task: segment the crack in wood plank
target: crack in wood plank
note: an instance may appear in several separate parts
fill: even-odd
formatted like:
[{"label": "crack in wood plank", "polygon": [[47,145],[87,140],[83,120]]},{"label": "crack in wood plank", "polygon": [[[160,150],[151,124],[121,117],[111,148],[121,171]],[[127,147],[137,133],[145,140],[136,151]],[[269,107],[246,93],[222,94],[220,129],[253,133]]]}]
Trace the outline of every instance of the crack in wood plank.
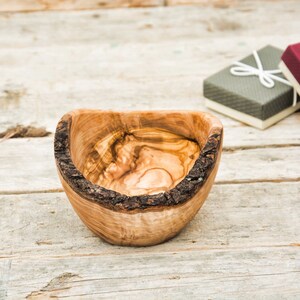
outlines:
[{"label": "crack in wood plank", "polygon": [[[284,179],[286,178],[280,179],[266,179],[244,180],[238,180],[240,179],[234,180],[223,180],[215,181],[214,185],[222,185],[239,184],[243,184],[264,183],[283,183],[296,182],[300,182],[300,177],[296,177],[298,178],[290,178]],[[40,190],[29,190],[13,191],[15,190],[9,191],[0,191],[0,195],[15,195],[38,194],[57,193],[61,193],[65,191],[61,188],[56,188],[58,189]]]},{"label": "crack in wood plank", "polygon": [[[230,252],[246,251],[256,249],[265,249],[280,248],[287,249],[296,247],[300,247],[300,243],[291,243],[289,244],[276,244],[263,245],[255,244],[257,245],[237,246],[229,246],[225,245],[220,247],[221,246],[208,246],[188,248],[176,249],[172,250],[174,251],[159,249],[159,252],[155,252],[150,247],[149,251],[145,250],[140,250],[134,254],[137,256],[142,256],[148,254],[158,255],[163,253],[165,254],[169,253],[170,255],[191,252],[197,252],[201,251],[206,252],[220,252],[218,251],[226,252]],[[12,255],[0,256],[0,260],[10,260],[17,259],[15,260],[24,259],[54,259],[52,260],[67,258],[88,258],[95,257],[114,256],[118,256],[121,254],[111,251],[107,251],[103,253],[76,253],[60,255],[43,255],[41,256],[33,254],[34,255]],[[125,252],[124,255],[129,253]]]},{"label": "crack in wood plank", "polygon": [[16,195],[29,194],[50,193],[59,193],[64,192],[62,188],[58,188],[54,189],[38,190],[29,190],[11,191],[6,192],[4,191],[0,191],[0,195]]},{"label": "crack in wood plank", "polygon": [[296,147],[300,147],[300,140],[299,143],[278,144],[257,145],[236,146],[224,146],[222,150],[224,151],[222,152],[230,152],[247,150],[258,149],[277,148],[281,148]]},{"label": "crack in wood plank", "polygon": [[[216,281],[222,279],[227,279],[225,280],[231,279],[246,278],[251,279],[249,278],[272,276],[289,275],[287,274],[299,273],[299,271],[292,271],[288,272],[267,273],[257,274],[239,275],[233,276],[229,276],[215,277],[210,280]],[[60,296],[60,298],[81,297],[86,296],[111,294],[111,292],[109,291],[104,291],[100,292],[91,292],[87,294],[88,293],[76,293],[64,296],[64,295]],[[158,288],[154,287],[148,287],[146,288],[139,288],[123,289],[119,289],[116,293],[130,292],[131,293],[137,291],[139,292],[147,290],[155,290]],[[188,284],[184,283],[182,284],[176,284],[176,288],[183,287],[192,286],[192,284]],[[193,278],[193,276],[186,277],[182,276],[178,278],[178,276],[176,276],[178,280],[188,278]],[[170,286],[160,286],[159,289],[170,289]],[[198,279],[198,276],[194,277]],[[216,293],[217,296],[220,293]],[[172,278],[168,278],[169,280]]]},{"label": "crack in wood plank", "polygon": [[298,178],[280,179],[268,179],[266,178],[250,180],[249,179],[241,180],[220,180],[214,183],[214,184],[219,185],[238,184],[243,184],[262,183],[275,183],[294,182],[298,182],[300,181],[300,177],[296,177]]},{"label": "crack in wood plank", "polygon": [[50,280],[45,286],[40,289],[36,291],[33,291],[25,297],[27,298],[25,299],[34,300],[49,298],[58,298],[58,295],[60,291],[67,290],[71,288],[70,284],[73,280],[73,278],[81,277],[77,274],[71,273],[70,272],[66,272],[59,275]]}]

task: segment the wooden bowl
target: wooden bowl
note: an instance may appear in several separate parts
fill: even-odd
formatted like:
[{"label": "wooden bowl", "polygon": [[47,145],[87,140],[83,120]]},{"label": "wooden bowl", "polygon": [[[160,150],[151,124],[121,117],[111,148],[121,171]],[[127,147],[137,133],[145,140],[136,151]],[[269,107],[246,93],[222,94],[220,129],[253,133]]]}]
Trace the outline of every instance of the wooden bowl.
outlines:
[{"label": "wooden bowl", "polygon": [[121,245],[142,246],[158,244],[175,236],[196,214],[207,197],[215,178],[220,160],[223,135],[222,125],[218,119],[208,113],[200,112],[153,111],[121,112],[87,110],[76,110],[63,116],[57,126],[54,143],[56,164],[62,185],[75,211],[88,228],[109,243]]}]

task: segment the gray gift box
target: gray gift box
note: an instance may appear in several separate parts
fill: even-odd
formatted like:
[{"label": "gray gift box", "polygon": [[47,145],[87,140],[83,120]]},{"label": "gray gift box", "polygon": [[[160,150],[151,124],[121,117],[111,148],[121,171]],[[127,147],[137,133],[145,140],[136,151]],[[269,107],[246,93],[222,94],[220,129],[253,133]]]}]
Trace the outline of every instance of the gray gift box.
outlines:
[{"label": "gray gift box", "polygon": [[[293,105],[294,99],[294,92],[292,86],[274,79],[274,86],[270,88],[263,85],[260,80],[258,74],[252,74],[245,76],[239,76],[231,74],[231,68],[235,65],[231,65],[217,73],[204,80],[204,96],[207,98],[206,103],[207,106],[219,112],[261,129],[265,129],[300,108],[299,96],[297,103]],[[278,65],[281,59],[283,51],[273,46],[267,46],[257,51],[264,71],[273,70],[278,69]],[[259,69],[253,53],[240,61],[244,64]],[[284,74],[274,74],[279,78],[285,79]]]}]

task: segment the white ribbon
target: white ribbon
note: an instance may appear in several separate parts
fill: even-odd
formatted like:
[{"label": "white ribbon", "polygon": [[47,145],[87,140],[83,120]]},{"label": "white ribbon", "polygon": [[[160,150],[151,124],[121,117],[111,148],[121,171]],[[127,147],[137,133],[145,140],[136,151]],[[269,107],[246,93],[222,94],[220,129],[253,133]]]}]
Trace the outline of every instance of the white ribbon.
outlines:
[{"label": "white ribbon", "polygon": [[[257,52],[253,50],[253,55],[255,59],[257,66],[257,68],[251,66],[243,63],[241,62],[234,62],[233,64],[234,66],[230,69],[230,73],[233,75],[238,76],[250,76],[254,75],[259,77],[259,80],[261,84],[267,88],[272,88],[275,86],[275,82],[273,81],[277,81],[289,86],[292,86],[290,82],[287,80],[275,75],[275,74],[279,74],[282,73],[281,70],[277,69],[273,70],[264,70],[260,59]],[[295,88],[293,91],[293,105],[294,107],[297,103],[297,94]]]}]

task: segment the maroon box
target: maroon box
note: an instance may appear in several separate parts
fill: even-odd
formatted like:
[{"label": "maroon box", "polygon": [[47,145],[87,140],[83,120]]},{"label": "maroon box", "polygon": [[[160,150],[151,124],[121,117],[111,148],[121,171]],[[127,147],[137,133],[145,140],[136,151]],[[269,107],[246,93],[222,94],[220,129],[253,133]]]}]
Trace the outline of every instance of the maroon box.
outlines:
[{"label": "maroon box", "polygon": [[299,95],[300,95],[300,43],[296,43],[298,44],[289,45],[283,54],[279,66],[282,72],[285,76],[290,82],[293,86]]}]

